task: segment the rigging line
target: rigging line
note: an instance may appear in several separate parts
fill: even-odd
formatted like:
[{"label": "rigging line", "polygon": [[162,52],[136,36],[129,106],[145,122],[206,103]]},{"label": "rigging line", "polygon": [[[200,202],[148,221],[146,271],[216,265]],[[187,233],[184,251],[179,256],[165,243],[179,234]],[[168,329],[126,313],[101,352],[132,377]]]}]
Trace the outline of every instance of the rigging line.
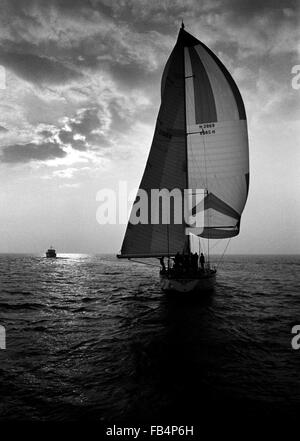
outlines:
[{"label": "rigging line", "polygon": [[[198,134],[201,136],[202,136],[203,142],[204,161],[205,169],[205,174],[206,188],[206,192],[207,197],[209,193],[208,190],[208,184],[207,169],[206,152],[205,137],[204,128],[203,130],[203,137],[202,135]],[[210,235],[210,230],[208,230],[208,236],[207,249],[208,265],[209,263],[210,258],[209,255],[210,251],[209,247]],[[207,211],[208,227],[210,226],[210,210],[208,207]],[[204,207],[204,225],[205,223],[205,205]]]},{"label": "rigging line", "polygon": [[[205,136],[204,129],[201,130],[203,131],[198,133],[202,137],[203,143],[204,160],[205,172],[205,178],[207,192],[208,190],[208,185],[207,168],[207,164],[206,151]],[[200,134],[201,133],[202,133],[202,135]]]},{"label": "rigging line", "polygon": [[200,251],[205,253],[204,254],[206,255],[207,253],[205,242],[201,237],[196,235],[192,233],[191,235],[192,237],[193,246],[196,250],[198,253],[199,249],[199,245],[200,247]]},{"label": "rigging line", "polygon": [[229,238],[229,239],[226,246],[224,251],[223,254],[222,254],[220,259],[217,265],[216,269],[218,269],[220,265],[221,264],[227,249],[231,240],[231,238]]},{"label": "rigging line", "polygon": [[[203,174],[198,162],[196,154],[196,147],[193,142],[193,140],[194,139],[190,138],[189,144],[190,146],[190,150],[189,148],[190,155],[192,158],[194,165],[195,163],[198,170],[198,173],[201,178],[202,181],[203,179]],[[200,244],[201,251],[203,251],[206,256],[207,254],[207,249],[205,240],[198,236],[195,237],[197,237]],[[202,194],[202,193],[203,192],[199,193]]]},{"label": "rigging line", "polygon": [[219,239],[218,241],[217,239],[217,243],[216,241],[213,246],[210,248],[213,249],[224,239]]},{"label": "rigging line", "polygon": [[201,252],[203,249],[205,255],[206,254],[207,254],[206,244],[204,240],[204,239],[199,236],[197,236],[199,239],[200,246],[201,248]]}]

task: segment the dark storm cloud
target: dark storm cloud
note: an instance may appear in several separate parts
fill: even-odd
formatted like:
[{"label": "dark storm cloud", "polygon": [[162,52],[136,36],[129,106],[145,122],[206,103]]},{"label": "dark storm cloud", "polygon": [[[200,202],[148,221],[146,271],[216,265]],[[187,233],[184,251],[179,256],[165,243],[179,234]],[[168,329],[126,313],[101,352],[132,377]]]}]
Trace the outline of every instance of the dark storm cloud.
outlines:
[{"label": "dark storm cloud", "polygon": [[0,132],[7,132],[8,131],[5,127],[1,126],[0,127]]},{"label": "dark storm cloud", "polygon": [[[96,49],[98,45],[98,55],[104,51],[108,53],[107,49],[114,40],[116,28],[112,27],[105,32],[99,32],[98,35],[87,36],[81,19],[86,19],[87,23],[96,24],[110,23],[120,27],[125,26],[133,32],[146,35],[151,31],[172,36],[176,35],[181,19],[185,20],[187,24],[198,21],[200,23],[204,22],[209,14],[223,14],[228,24],[238,24],[239,20],[248,20],[255,16],[261,17],[265,15],[270,16],[275,22],[282,19],[283,10],[292,10],[292,17],[297,17],[297,0],[242,0],[224,0],[220,1],[214,0],[197,0],[184,2],[180,0],[164,0],[160,1],[136,0],[52,0],[45,2],[37,2],[33,0],[8,0],[3,9],[3,15],[15,18],[9,21],[10,28],[14,30],[14,40],[23,41],[22,36],[26,30],[26,24],[36,27],[38,33],[41,27],[41,17],[51,15],[57,17],[57,24],[60,18],[71,18],[78,26],[78,36],[72,43],[72,50],[78,55],[77,49],[81,47],[87,59],[92,65],[95,61]],[[56,49],[63,44],[64,38],[57,38],[58,36],[65,37],[69,29],[52,29],[49,38],[45,40],[49,45],[56,44]],[[277,17],[275,12],[280,12]]]},{"label": "dark storm cloud", "polygon": [[49,130],[43,130],[39,132],[38,133],[38,134],[45,138],[49,138],[53,136],[53,133]]},{"label": "dark storm cloud", "polygon": [[[109,73],[118,82],[128,85],[138,87],[150,81],[149,74],[146,80],[142,81],[149,70],[147,63],[147,52],[152,42],[144,38],[146,42],[145,47],[139,50],[144,53],[144,59],[140,60],[135,41],[129,41],[130,35],[129,27],[122,22],[119,28],[116,15],[110,7],[97,1],[50,1],[46,3],[39,3],[31,1],[22,2],[14,0],[6,3],[7,9],[3,11],[2,21],[5,32],[0,32],[2,47],[0,54],[0,63],[10,69],[23,78],[34,83],[43,84],[60,84],[79,77],[86,69],[103,70]],[[123,10],[126,16],[126,9],[120,4],[117,9]],[[51,25],[50,20],[55,20],[55,26]],[[125,36],[122,29],[126,29]],[[138,34],[137,29],[133,32]]]},{"label": "dark storm cloud", "polygon": [[27,163],[31,161],[43,161],[51,159],[60,158],[66,156],[66,152],[56,143],[46,142],[48,143],[39,144],[29,143],[24,145],[20,144],[11,145],[6,147],[2,150],[2,154],[0,158],[1,162],[8,163]]},{"label": "dark storm cloud", "polygon": [[[264,0],[223,0],[222,2],[214,0],[191,1],[167,0],[163,1],[129,0],[50,0],[46,2],[11,0],[4,3],[2,20],[7,30],[2,37],[6,50],[2,54],[0,62],[28,81],[40,84],[64,84],[79,77],[86,69],[101,70],[108,72],[117,84],[131,88],[144,88],[158,81],[171,44],[175,41],[181,18],[185,19],[188,30],[199,29],[200,33],[199,37],[206,42],[206,33],[209,28],[217,50],[225,50],[227,54],[236,57],[243,46],[248,44],[243,30],[253,26],[251,20],[267,18],[266,25],[253,30],[260,40],[266,42],[279,23],[295,21],[297,16],[296,9],[298,3],[294,0]],[[150,67],[147,55],[151,51],[157,65]],[[163,35],[169,37],[169,43],[157,43]],[[234,32],[230,39],[223,39],[230,31]],[[216,18],[221,16],[221,21]]]},{"label": "dark storm cloud", "polygon": [[94,146],[103,147],[109,146],[110,144],[106,136],[105,136],[96,132],[103,126],[99,118],[99,107],[92,107],[94,108],[81,109],[74,118],[72,118],[67,122],[68,130],[64,128],[60,130],[58,134],[60,140],[63,144],[70,145],[74,150],[84,151]]},{"label": "dark storm cloud", "polygon": [[96,108],[90,108],[92,109],[87,109],[82,112],[77,121],[71,122],[70,121],[69,125],[74,133],[76,134],[85,135],[83,136],[89,135],[92,131],[101,127],[101,126],[98,115],[98,109]]},{"label": "dark storm cloud", "polygon": [[243,22],[243,24],[255,17],[260,17],[267,16],[271,18],[274,25],[282,20],[284,12],[290,10],[291,14],[289,18],[297,20],[297,16],[298,0],[224,0],[220,1],[216,0],[196,0],[192,1],[172,0],[153,1],[143,0],[136,1],[132,0],[117,0],[112,2],[107,0],[94,1],[94,7],[111,16],[117,21],[125,22],[129,23],[131,29],[139,33],[143,33],[155,30],[161,34],[175,35],[182,19],[188,24],[192,23],[196,20],[200,23],[205,22],[207,16],[217,14],[225,15],[227,24],[237,25]]},{"label": "dark storm cloud", "polygon": [[[55,85],[71,83],[67,92],[74,91],[75,110],[66,107],[67,128],[62,129],[58,119],[62,117],[61,106],[67,106],[68,101],[63,99],[44,101],[28,96],[24,98],[27,121],[33,125],[39,123],[52,124],[58,128],[54,132],[41,134],[46,139],[58,134],[60,142],[82,151],[96,146],[100,148],[109,146],[136,122],[145,121],[153,123],[153,116],[159,104],[159,83],[163,67],[176,39],[181,20],[185,21],[186,29],[213,49],[231,72],[240,69],[239,83],[246,91],[257,92],[259,80],[267,83],[269,78],[273,78],[275,95],[284,78],[290,80],[290,52],[296,53],[296,42],[292,42],[297,20],[297,2],[293,0],[201,0],[163,0],[159,1],[139,0],[49,0],[44,2],[33,0],[10,0],[3,3],[0,33],[0,63],[24,79],[40,86],[51,86],[51,92],[56,93]],[[148,104],[129,103],[131,94],[137,88]],[[24,154],[22,162],[26,162],[26,147],[13,144],[11,158]],[[27,144],[28,156],[36,154],[36,144]],[[9,158],[6,162],[18,162],[10,158],[7,146],[1,159]],[[59,154],[65,155],[58,144],[48,143],[52,149],[57,148]],[[42,147],[39,154],[47,156],[45,147]],[[241,69],[248,69],[248,75],[242,75]],[[273,94],[272,90],[264,89],[269,96]],[[71,118],[79,108],[86,107]],[[118,99],[121,94],[127,99]],[[102,102],[101,92],[105,95]]]},{"label": "dark storm cloud", "polygon": [[88,142],[93,146],[100,147],[101,149],[105,148],[104,149],[111,147],[112,144],[111,143],[110,139],[102,134],[95,133],[91,133],[88,137]]},{"label": "dark storm cloud", "polygon": [[104,14],[115,18],[113,19],[119,22],[128,23],[131,29],[138,33],[146,33],[154,30],[162,34],[171,35],[175,32],[182,17],[184,19],[185,11],[194,7],[190,1],[186,6],[184,1],[169,0],[161,1],[153,1],[151,2],[146,0],[134,1],[129,0],[121,1],[112,1],[100,0],[96,2],[96,8]]},{"label": "dark storm cloud", "polygon": [[155,71],[153,72],[149,71],[146,67],[141,64],[137,64],[133,62],[129,62],[126,64],[122,64],[113,62],[107,65],[108,69],[114,79],[119,83],[127,86],[136,88],[143,87],[145,83],[155,84],[155,81],[159,81],[160,76],[160,72]]},{"label": "dark storm cloud", "polygon": [[85,151],[87,150],[87,146],[85,142],[86,141],[84,141],[80,139],[77,139],[73,140],[71,145],[73,149],[80,151]]},{"label": "dark storm cloud", "polygon": [[224,6],[224,10],[229,12],[233,15],[242,19],[248,20],[254,16],[263,16],[264,14],[268,14],[272,12],[281,12],[285,9],[289,9],[295,12],[294,16],[297,17],[298,0],[242,0],[244,1],[236,0],[223,0],[222,5]]},{"label": "dark storm cloud", "polygon": [[70,131],[65,130],[61,130],[59,133],[59,137],[61,142],[65,144],[69,144],[73,142],[73,133]]},{"label": "dark storm cloud", "polygon": [[81,74],[59,62],[43,56],[38,56],[33,54],[23,53],[0,52],[0,63],[8,69],[11,69],[17,75],[30,82],[41,84],[45,83],[48,84],[62,84],[81,76]]},{"label": "dark storm cloud", "polygon": [[88,148],[85,141],[80,139],[74,139],[74,132],[62,129],[59,133],[59,138],[62,143],[68,145],[72,145],[70,146],[76,150],[83,151],[84,151]]}]

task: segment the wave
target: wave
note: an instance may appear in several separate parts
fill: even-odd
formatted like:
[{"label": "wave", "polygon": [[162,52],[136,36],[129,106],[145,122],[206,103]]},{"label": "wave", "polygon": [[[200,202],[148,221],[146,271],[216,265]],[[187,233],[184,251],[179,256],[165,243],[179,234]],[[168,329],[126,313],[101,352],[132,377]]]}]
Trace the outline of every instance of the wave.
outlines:
[{"label": "wave", "polygon": [[0,308],[7,310],[18,310],[27,309],[34,310],[43,309],[44,307],[44,305],[36,303],[16,303],[12,304],[0,302]]}]

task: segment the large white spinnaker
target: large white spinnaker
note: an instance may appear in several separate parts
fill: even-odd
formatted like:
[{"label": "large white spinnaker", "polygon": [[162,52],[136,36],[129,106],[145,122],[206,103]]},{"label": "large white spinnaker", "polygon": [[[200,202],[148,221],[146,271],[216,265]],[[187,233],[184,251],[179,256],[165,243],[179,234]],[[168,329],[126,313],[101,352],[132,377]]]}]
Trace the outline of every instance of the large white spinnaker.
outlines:
[{"label": "large white spinnaker", "polygon": [[205,238],[225,238],[235,236],[239,233],[241,215],[247,199],[249,180],[249,160],[247,126],[245,110],[241,95],[233,79],[225,67],[212,51],[185,31],[181,30],[182,37],[185,41],[184,48],[186,92],[186,116],[188,171],[188,187],[194,191],[202,189],[206,190],[206,196],[200,204],[192,207],[193,215],[204,209],[204,228],[189,228],[190,232]]}]

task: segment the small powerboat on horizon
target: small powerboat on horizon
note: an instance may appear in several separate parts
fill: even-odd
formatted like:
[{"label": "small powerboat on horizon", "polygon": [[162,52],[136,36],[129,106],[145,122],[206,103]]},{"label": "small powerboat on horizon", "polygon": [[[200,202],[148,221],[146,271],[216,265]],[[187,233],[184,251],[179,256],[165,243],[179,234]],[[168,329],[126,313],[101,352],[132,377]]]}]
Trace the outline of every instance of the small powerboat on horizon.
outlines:
[{"label": "small powerboat on horizon", "polygon": [[57,257],[56,252],[56,250],[51,246],[46,252],[46,257],[49,258],[55,258]]}]

